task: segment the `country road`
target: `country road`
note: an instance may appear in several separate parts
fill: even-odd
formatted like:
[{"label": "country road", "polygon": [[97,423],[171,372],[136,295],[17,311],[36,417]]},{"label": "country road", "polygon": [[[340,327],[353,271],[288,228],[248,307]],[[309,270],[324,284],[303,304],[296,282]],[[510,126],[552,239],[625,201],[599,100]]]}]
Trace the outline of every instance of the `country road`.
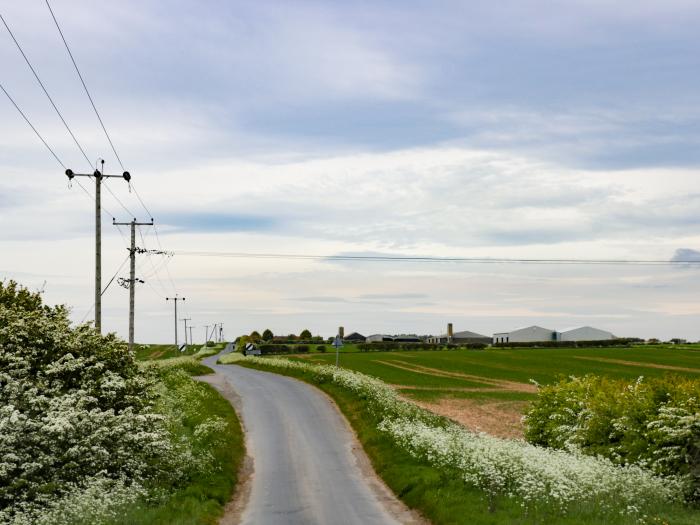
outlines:
[{"label": "country road", "polygon": [[420,521],[378,481],[343,417],[325,395],[313,387],[291,378],[232,365],[217,365],[215,356],[203,361],[222,376],[240,397],[240,410],[246,432],[247,453],[253,459],[253,472],[249,495],[243,505],[240,523],[260,525],[317,524],[357,525],[415,523]]}]

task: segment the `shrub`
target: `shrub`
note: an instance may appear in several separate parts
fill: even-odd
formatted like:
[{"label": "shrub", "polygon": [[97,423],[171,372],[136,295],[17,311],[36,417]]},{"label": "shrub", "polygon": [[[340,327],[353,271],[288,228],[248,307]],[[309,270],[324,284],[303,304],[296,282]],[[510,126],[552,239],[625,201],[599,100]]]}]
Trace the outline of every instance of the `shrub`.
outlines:
[{"label": "shrub", "polygon": [[319,345],[316,347],[316,351],[321,353],[325,353],[327,351],[327,347],[324,345]]},{"label": "shrub", "polygon": [[624,347],[628,347],[632,344],[642,342],[642,340],[637,338],[619,338],[615,339],[590,341],[550,341],[528,342],[518,342],[494,343],[494,347],[514,348],[525,347],[547,348],[551,347],[558,348],[595,347],[612,347],[617,346]]},{"label": "shrub", "polygon": [[310,347],[306,344],[299,344],[301,345],[296,345],[291,348],[291,352],[305,353],[309,352]]},{"label": "shrub", "polygon": [[541,388],[538,397],[526,415],[526,437],[531,443],[561,449],[577,449],[587,454],[603,456],[620,465],[639,465],[661,475],[681,475],[686,483],[686,498],[700,500],[700,380],[671,376],[650,379],[640,378],[633,383],[594,376],[587,376],[582,378],[573,377]]},{"label": "shrub", "polygon": [[382,342],[360,343],[356,345],[362,352],[371,351],[432,351],[446,349],[484,349],[489,345],[482,343],[446,344],[409,342],[392,342]]},{"label": "shrub", "polygon": [[88,325],[71,328],[67,310],[64,306],[49,307],[41,305],[41,297],[13,284],[0,284],[0,523],[20,512],[31,515],[55,500],[91,485],[137,484],[142,479],[170,476],[171,469],[169,459],[172,450],[163,417],[154,411],[156,378],[154,373],[142,371],[124,343],[111,334],[104,337]]},{"label": "shrub", "polygon": [[263,355],[274,354],[285,354],[290,353],[290,348],[288,345],[280,344],[259,344],[258,347]]}]

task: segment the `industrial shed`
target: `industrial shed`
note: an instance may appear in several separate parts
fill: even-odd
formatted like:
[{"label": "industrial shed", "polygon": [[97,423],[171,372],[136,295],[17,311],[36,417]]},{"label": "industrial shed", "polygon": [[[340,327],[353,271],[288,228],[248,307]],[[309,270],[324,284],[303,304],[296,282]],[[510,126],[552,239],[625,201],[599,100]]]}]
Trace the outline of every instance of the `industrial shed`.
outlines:
[{"label": "industrial shed", "polygon": [[503,343],[526,342],[535,342],[556,341],[557,332],[553,330],[537,326],[528,327],[517,329],[510,332],[496,333],[493,336],[493,344]]},{"label": "industrial shed", "polygon": [[356,332],[354,332],[345,337],[344,336],[344,341],[352,343],[363,343],[366,341],[366,337]]},{"label": "industrial shed", "polygon": [[556,341],[595,341],[616,339],[616,336],[610,332],[600,329],[588,326],[581,327],[576,327],[566,329],[556,332]]},{"label": "industrial shed", "polygon": [[427,342],[435,344],[445,344],[449,343],[456,344],[479,343],[490,344],[492,340],[491,337],[469,331],[458,331],[460,332],[455,332],[451,335],[447,334],[443,334],[438,336],[432,336],[427,339]]}]

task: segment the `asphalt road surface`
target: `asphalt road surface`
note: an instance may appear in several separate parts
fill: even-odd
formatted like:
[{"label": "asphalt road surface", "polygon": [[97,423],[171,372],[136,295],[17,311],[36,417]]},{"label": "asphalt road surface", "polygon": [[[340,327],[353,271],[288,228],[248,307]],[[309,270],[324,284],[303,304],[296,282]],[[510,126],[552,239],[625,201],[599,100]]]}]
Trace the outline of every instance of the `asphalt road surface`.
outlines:
[{"label": "asphalt road surface", "polygon": [[248,499],[244,506],[240,520],[243,524],[266,525],[288,524],[358,525],[406,523],[410,521],[400,513],[401,504],[380,485],[372,473],[361,467],[361,462],[353,449],[357,444],[345,421],[326,396],[311,386],[291,378],[232,365],[216,365],[216,356],[203,361],[224,377],[241,399],[241,413],[246,432],[247,454],[253,458],[253,472]]}]

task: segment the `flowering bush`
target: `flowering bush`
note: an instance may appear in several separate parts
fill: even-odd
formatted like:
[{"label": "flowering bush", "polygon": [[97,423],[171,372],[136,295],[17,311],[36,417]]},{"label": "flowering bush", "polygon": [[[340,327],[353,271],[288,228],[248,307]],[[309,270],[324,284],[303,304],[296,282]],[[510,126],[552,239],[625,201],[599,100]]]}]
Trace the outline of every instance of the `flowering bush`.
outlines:
[{"label": "flowering bush", "polygon": [[680,475],[685,483],[685,494],[690,499],[700,499],[700,380],[671,376],[649,379],[641,377],[633,382],[590,376],[580,378],[574,377],[540,388],[538,399],[532,405],[526,416],[526,437],[532,443],[560,449],[576,449],[591,455],[603,456],[620,465],[640,465],[662,475]]},{"label": "flowering bush", "polygon": [[168,367],[140,367],[124,343],[112,335],[102,336],[86,324],[72,329],[65,306],[50,307],[42,305],[41,297],[11,283],[0,283],[0,523],[27,524],[99,523],[113,519],[121,509],[139,500],[163,497],[163,489],[174,488],[185,482],[195,473],[212,468],[212,459],[207,450],[227,424],[216,418],[202,420],[196,413],[203,386],[194,384],[183,368],[192,368],[193,364],[180,362]]},{"label": "flowering bush", "polygon": [[365,401],[368,410],[378,421],[377,428],[391,437],[394,442],[415,457],[423,459],[450,476],[457,475],[466,483],[485,491],[492,507],[498,495],[516,499],[529,511],[553,509],[563,513],[582,504],[595,508],[598,513],[612,512],[631,513],[641,512],[646,505],[677,500],[680,483],[674,477],[661,478],[637,466],[618,467],[608,459],[586,456],[580,453],[542,448],[519,440],[506,440],[472,432],[446,419],[424,410],[407,401],[400,399],[394,389],[381,380],[356,372],[327,365],[318,365],[281,358],[260,358],[232,355],[225,358],[230,362],[246,361],[258,367],[303,372],[316,383],[331,382],[346,389]]}]

